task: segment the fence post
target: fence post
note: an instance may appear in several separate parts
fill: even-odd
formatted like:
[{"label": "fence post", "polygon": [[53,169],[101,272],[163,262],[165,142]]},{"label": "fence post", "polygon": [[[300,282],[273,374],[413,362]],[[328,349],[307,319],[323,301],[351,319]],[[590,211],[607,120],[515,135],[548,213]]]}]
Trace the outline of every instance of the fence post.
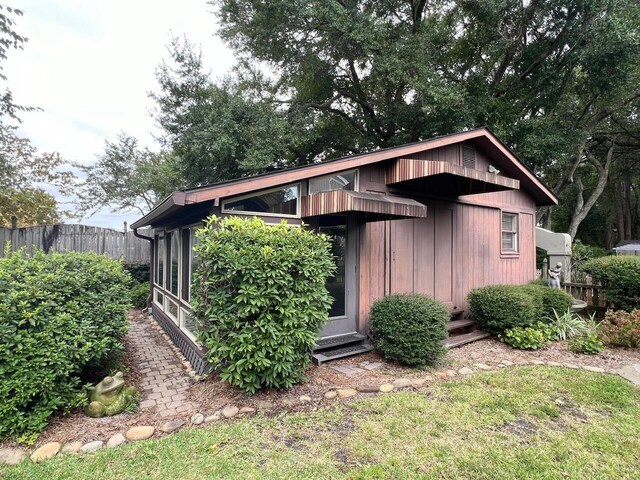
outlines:
[{"label": "fence post", "polygon": [[17,216],[13,215],[12,217],[11,215],[11,229],[16,229],[18,224],[18,220]]}]

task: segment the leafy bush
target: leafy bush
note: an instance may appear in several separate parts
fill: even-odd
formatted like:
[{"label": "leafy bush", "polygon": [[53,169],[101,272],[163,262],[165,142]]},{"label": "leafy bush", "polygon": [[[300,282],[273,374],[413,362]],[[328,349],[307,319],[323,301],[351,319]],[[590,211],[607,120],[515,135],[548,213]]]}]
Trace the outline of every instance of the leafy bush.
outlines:
[{"label": "leafy bush", "polygon": [[560,340],[565,340],[579,336],[585,335],[590,329],[588,323],[578,315],[573,313],[569,307],[564,313],[560,314],[555,310],[553,312],[553,317],[549,317],[546,319],[555,332],[555,339]]},{"label": "leafy bush", "polygon": [[591,332],[587,334],[578,336],[570,340],[568,345],[570,350],[575,353],[586,354],[591,354],[591,355],[600,353],[605,348],[602,340],[598,334],[594,332]]},{"label": "leafy bush", "polygon": [[548,280],[547,280],[543,278],[538,278],[536,279],[531,281],[526,284],[529,285],[534,285],[548,287]]},{"label": "leafy bush", "polygon": [[445,352],[442,342],[448,335],[447,326],[450,315],[444,304],[427,296],[414,294],[391,295],[375,301],[371,309],[370,322],[375,348],[384,354],[385,358],[395,360],[411,366],[421,367],[434,364]]},{"label": "leafy bush", "polygon": [[550,325],[540,322],[536,323],[526,327],[516,327],[506,330],[503,334],[499,336],[500,341],[504,342],[514,348],[526,350],[537,350],[543,347],[554,337],[555,333],[553,329]]},{"label": "leafy bush", "polygon": [[553,315],[554,311],[563,312],[569,309],[572,305],[573,299],[568,293],[560,289],[552,288],[547,285],[534,284],[530,284],[521,287],[526,291],[533,295],[535,302],[541,306],[541,313],[542,317],[549,317]]},{"label": "leafy bush", "polygon": [[600,326],[601,331],[606,343],[615,346],[631,348],[640,348],[640,310],[636,309],[631,312],[619,311],[607,311],[604,319]]},{"label": "leafy bush", "polygon": [[134,308],[141,309],[147,307],[147,300],[149,296],[150,292],[150,283],[141,283],[134,286],[131,290],[132,303]]},{"label": "leafy bush", "polygon": [[263,388],[288,388],[301,380],[303,371],[308,364],[318,331],[327,320],[332,300],[325,286],[326,279],[335,269],[330,249],[329,237],[284,224],[269,226],[259,219],[230,217],[222,219],[211,217],[197,234],[200,243],[196,248],[200,266],[196,272],[193,304],[198,326],[198,335],[208,350],[208,359],[220,373],[222,380],[251,393]]},{"label": "leafy bush", "polygon": [[603,285],[607,299],[615,308],[629,311],[640,307],[640,257],[628,256],[610,256],[606,257],[593,259],[585,263],[582,268],[584,272],[592,275],[593,279],[600,282]]},{"label": "leafy bush", "polygon": [[20,251],[0,260],[0,379],[0,437],[23,435],[21,440],[29,440],[46,426],[48,418],[57,410],[67,410],[85,403],[86,399],[81,379],[83,371],[96,366],[103,358],[122,349],[121,339],[126,331],[130,278],[119,262],[93,253],[52,253],[48,255],[38,251],[30,258]]},{"label": "leafy bush", "polygon": [[493,334],[497,334],[509,329],[519,326],[526,326],[541,318],[541,298],[538,304],[533,296],[521,286],[511,285],[493,285],[472,290],[468,295],[470,310],[478,325],[481,329]]},{"label": "leafy bush", "polygon": [[150,263],[144,262],[123,262],[123,268],[130,274],[133,281],[135,284],[144,283],[149,284],[150,280]]}]

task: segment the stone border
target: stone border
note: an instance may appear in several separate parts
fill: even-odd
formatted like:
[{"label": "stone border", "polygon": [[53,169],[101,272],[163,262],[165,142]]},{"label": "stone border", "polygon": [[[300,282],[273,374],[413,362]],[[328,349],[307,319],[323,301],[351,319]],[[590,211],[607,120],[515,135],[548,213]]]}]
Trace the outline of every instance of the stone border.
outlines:
[{"label": "stone border", "polygon": [[[347,399],[363,394],[382,394],[404,389],[419,389],[434,381],[468,377],[480,372],[497,371],[502,368],[526,366],[545,366],[578,369],[596,373],[617,374],[640,387],[640,378],[637,382],[624,374],[629,370],[640,372],[640,365],[629,365],[614,371],[608,371],[600,367],[588,366],[579,367],[575,364],[536,360],[516,363],[506,360],[502,360],[493,366],[482,363],[474,363],[473,368],[465,366],[455,370],[438,371],[420,378],[398,378],[390,383],[361,385],[350,387],[331,388],[324,393],[322,397],[315,399],[307,395],[300,396],[297,401],[284,398],[280,404],[290,407],[299,404],[319,403],[324,400]],[[158,432],[154,426],[136,426],[128,429],[124,434],[120,433],[111,436],[107,441],[97,440],[83,444],[79,442],[69,442],[62,446],[59,442],[50,442],[41,446],[33,451],[30,456],[31,461],[38,462],[60,455],[79,454],[89,454],[105,448],[116,448],[127,443],[147,440],[154,437]],[[191,428],[225,419],[229,419],[256,414],[258,410],[267,414],[276,407],[272,402],[259,402],[258,409],[247,406],[228,405],[208,416],[201,413],[194,414],[189,421]],[[0,464],[18,464],[26,458],[27,451],[17,448],[0,448]],[[167,422],[158,430],[166,436],[171,435],[187,425],[185,420],[178,419]]]}]

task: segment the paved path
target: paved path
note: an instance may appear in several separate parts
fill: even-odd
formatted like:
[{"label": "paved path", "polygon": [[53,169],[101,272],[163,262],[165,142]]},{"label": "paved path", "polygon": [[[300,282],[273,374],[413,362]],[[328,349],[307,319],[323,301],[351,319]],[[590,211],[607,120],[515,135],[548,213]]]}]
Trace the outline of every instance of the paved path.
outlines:
[{"label": "paved path", "polygon": [[640,386],[640,364],[631,364],[633,365],[628,365],[619,370],[619,375],[628,380],[637,386]]},{"label": "paved path", "polygon": [[161,417],[166,417],[187,412],[196,407],[187,400],[187,392],[190,383],[190,379],[166,339],[153,329],[148,320],[135,318],[130,320],[128,337],[132,347],[132,353],[138,366],[141,379],[142,396],[140,405],[141,409],[154,409]]}]

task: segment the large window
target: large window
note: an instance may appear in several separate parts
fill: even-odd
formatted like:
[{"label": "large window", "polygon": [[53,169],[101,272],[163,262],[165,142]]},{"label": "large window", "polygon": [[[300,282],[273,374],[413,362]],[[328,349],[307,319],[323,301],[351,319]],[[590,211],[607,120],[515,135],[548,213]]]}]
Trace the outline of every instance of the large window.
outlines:
[{"label": "large window", "polygon": [[159,235],[157,240],[156,263],[155,279],[155,283],[159,285],[164,289],[164,273],[165,251],[165,239],[163,235]]},{"label": "large window", "polygon": [[193,249],[198,243],[198,239],[195,235],[195,233],[199,227],[192,227],[182,231],[183,250],[182,263],[182,290],[181,295],[183,300],[188,303],[191,298],[191,287],[193,283],[193,276],[197,265],[197,261],[195,253]]},{"label": "large window", "polygon": [[309,194],[319,193],[321,192],[339,190],[348,190],[352,191],[355,190],[356,175],[356,171],[351,171],[338,174],[325,176],[312,179],[309,180]]},{"label": "large window", "polygon": [[511,253],[518,252],[518,214],[508,213],[502,213],[501,241],[502,251]]},{"label": "large window", "polygon": [[170,240],[169,265],[169,290],[173,295],[178,296],[179,267],[179,256],[180,252],[179,247],[179,237],[178,232],[171,232],[169,235]]},{"label": "large window", "polygon": [[224,202],[222,210],[225,213],[242,213],[277,216],[299,216],[298,208],[299,206],[299,185],[292,185],[258,194]]}]

